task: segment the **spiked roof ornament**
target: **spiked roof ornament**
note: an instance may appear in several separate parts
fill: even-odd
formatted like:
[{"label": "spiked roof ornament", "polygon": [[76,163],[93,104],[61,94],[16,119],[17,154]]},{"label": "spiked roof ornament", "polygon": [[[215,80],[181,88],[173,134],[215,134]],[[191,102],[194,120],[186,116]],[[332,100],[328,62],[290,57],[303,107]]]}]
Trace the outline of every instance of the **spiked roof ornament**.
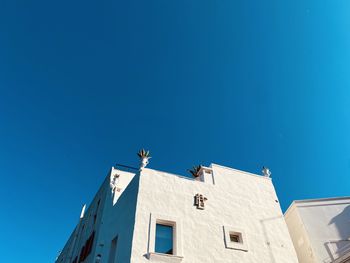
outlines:
[{"label": "spiked roof ornament", "polygon": [[140,159],[140,169],[144,168],[148,165],[149,161],[150,157],[151,159],[150,152],[145,150],[146,149],[141,149],[137,154]]},{"label": "spiked roof ornament", "polygon": [[202,165],[196,165],[198,166],[194,166],[192,169],[188,169],[188,170],[192,175],[194,177],[199,177],[199,173],[202,167]]}]

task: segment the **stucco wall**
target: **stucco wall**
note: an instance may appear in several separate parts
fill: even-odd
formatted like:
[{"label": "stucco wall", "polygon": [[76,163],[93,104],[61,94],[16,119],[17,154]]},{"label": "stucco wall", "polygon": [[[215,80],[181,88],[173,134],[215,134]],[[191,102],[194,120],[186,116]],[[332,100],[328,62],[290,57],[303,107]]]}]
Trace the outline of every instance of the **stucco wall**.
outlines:
[{"label": "stucco wall", "polygon": [[[79,219],[78,223],[65,246],[60,255],[56,261],[58,263],[69,263],[73,261],[75,257],[79,257],[81,249],[85,244],[85,243],[94,230],[97,235],[101,225],[101,219],[103,212],[103,208],[105,203],[106,185],[109,181],[107,177],[102,184],[98,191],[94,197],[91,203],[85,210],[84,216]],[[84,262],[92,261],[93,255],[93,251],[89,255]],[[96,214],[96,220],[93,218]]]},{"label": "stucco wall", "polygon": [[132,180],[120,196],[117,202],[113,206],[113,196],[110,190],[106,196],[106,204],[102,219],[102,226],[96,244],[95,257],[99,254],[102,256],[101,263],[108,262],[108,259],[111,247],[111,241],[118,235],[117,254],[116,252],[115,262],[130,262],[130,258],[131,248],[135,218],[136,202],[138,193],[139,181],[139,175],[129,175]]},{"label": "stucco wall", "polygon": [[317,258],[315,258],[308,234],[297,210],[294,206],[288,210],[285,216],[285,219],[298,257],[299,263],[318,263]]},{"label": "stucco wall", "polygon": [[[305,229],[304,233],[310,241],[313,253],[315,258],[315,262],[331,262],[345,252],[350,250],[350,230],[349,226],[350,218],[350,198],[334,198],[330,199],[308,200],[294,202],[288,210],[286,214],[286,218],[292,238],[293,237],[296,249],[299,255],[303,247],[298,245],[296,236],[300,234],[301,228]],[[300,227],[295,226],[295,218],[300,217],[302,226]],[[312,262],[306,258],[299,261],[302,263],[307,263]],[[289,217],[294,214],[298,217]]]},{"label": "stucco wall", "polygon": [[[92,253],[83,263],[95,263],[96,255],[101,255],[101,263],[155,262],[214,263],[242,262],[261,263],[296,263],[297,259],[276,195],[271,179],[216,165],[211,165],[212,174],[206,174],[205,182],[197,181],[171,174],[146,168],[142,170],[140,175],[112,169],[95,198],[103,200],[103,206],[99,211],[97,224],[93,226],[96,232],[96,237]],[[150,261],[148,256],[154,244],[150,239],[154,230],[151,226],[152,216],[159,219],[170,218],[177,223],[177,231],[181,229],[177,237],[179,241],[177,249],[181,258],[161,258],[153,257]],[[224,227],[228,229],[238,230],[244,233],[244,249],[238,250],[226,248]],[[194,196],[198,193],[204,195],[207,199],[204,210],[198,210],[194,204]],[[113,195],[110,185],[111,176],[115,173],[121,174],[117,186],[122,190]],[[111,242],[118,235],[118,242],[114,261],[109,261]],[[79,234],[79,240],[76,244],[74,254],[78,253],[87,235]],[[91,233],[89,217],[87,214],[82,221],[87,224],[86,233]],[[91,211],[95,211],[95,201],[92,202]]]},{"label": "stucco wall", "polygon": [[[155,214],[173,217],[181,221],[182,229],[181,233],[182,247],[183,262],[193,263],[232,262],[242,262],[287,263],[298,262],[273,186],[270,179],[224,167],[212,165],[215,185],[181,178],[167,173],[148,169],[144,169],[141,173],[131,258],[131,262],[149,262],[145,255],[153,249],[149,247],[150,214]],[[226,248],[224,240],[223,226],[232,226],[245,232],[248,251],[235,250]],[[198,193],[202,194],[209,199],[205,203],[205,210],[196,209],[193,203],[194,195]]]},{"label": "stucco wall", "polygon": [[[69,263],[73,261],[75,257],[79,258],[81,250],[87,240],[93,231],[95,231],[95,236],[92,250],[88,257],[84,260],[84,263],[95,263],[95,259],[98,254],[102,255],[104,261],[108,254],[110,245],[111,237],[120,232],[123,237],[127,232],[127,237],[131,240],[136,204],[138,185],[138,179],[127,187],[134,177],[134,173],[119,170],[112,168],[99,189],[91,203],[85,211],[84,217],[80,219],[78,223],[57,260],[56,263]],[[122,258],[126,263],[125,258],[130,258],[131,241],[124,242],[125,247],[121,244],[122,251],[128,253],[119,253],[118,256]],[[110,185],[111,179],[115,174],[119,174],[118,183],[117,182],[118,190],[112,193]],[[96,214],[96,222],[93,218]],[[126,240],[128,238],[122,237]]]}]

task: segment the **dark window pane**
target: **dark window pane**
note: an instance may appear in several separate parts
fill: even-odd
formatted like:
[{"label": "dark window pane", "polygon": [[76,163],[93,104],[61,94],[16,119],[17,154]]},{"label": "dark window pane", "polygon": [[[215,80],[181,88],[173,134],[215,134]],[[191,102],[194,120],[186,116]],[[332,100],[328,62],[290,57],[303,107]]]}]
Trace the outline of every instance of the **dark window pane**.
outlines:
[{"label": "dark window pane", "polygon": [[230,234],[230,241],[233,242],[238,242],[236,243],[240,242],[240,240],[239,235],[235,234]]},{"label": "dark window pane", "polygon": [[156,224],[156,233],[155,248],[155,252],[167,254],[173,254],[173,227],[168,225]]}]

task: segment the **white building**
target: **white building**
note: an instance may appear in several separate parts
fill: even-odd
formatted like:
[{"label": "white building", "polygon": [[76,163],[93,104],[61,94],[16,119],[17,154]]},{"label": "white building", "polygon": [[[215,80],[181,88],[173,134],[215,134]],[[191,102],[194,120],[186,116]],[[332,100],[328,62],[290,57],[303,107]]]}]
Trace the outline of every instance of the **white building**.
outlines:
[{"label": "white building", "polygon": [[193,179],[146,168],[137,169],[112,168],[88,209],[84,213],[56,262],[61,263],[97,262],[108,263],[174,262],[189,263],[226,263],[230,262],[271,263],[298,263],[297,257],[270,177],[269,178],[213,164],[208,167],[202,167],[197,178]]},{"label": "white building", "polygon": [[285,213],[285,219],[297,253],[298,257],[300,263],[341,263],[350,262],[350,197],[345,197],[341,198],[315,199],[314,200],[294,201]]}]

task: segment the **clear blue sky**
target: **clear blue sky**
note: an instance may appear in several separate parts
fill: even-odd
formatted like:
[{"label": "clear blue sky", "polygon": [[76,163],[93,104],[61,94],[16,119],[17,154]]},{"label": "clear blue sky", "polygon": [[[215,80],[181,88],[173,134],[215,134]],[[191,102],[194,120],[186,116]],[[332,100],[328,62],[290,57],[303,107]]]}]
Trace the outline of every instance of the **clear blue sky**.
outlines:
[{"label": "clear blue sky", "polygon": [[186,175],[186,169],[196,164],[208,165],[212,162],[256,173],[265,165],[272,169],[274,183],[284,211],[294,199],[328,197],[349,195],[350,152],[350,2],[345,0],[321,1],[317,0],[269,1],[247,0],[185,0],[167,1],[161,0],[49,1],[0,0],[0,174],[1,178],[0,247],[1,262],[53,262],[77,222],[82,204],[90,201],[111,166],[117,162],[132,165],[137,165],[136,151],[141,147],[150,149],[153,156],[149,167]]}]

